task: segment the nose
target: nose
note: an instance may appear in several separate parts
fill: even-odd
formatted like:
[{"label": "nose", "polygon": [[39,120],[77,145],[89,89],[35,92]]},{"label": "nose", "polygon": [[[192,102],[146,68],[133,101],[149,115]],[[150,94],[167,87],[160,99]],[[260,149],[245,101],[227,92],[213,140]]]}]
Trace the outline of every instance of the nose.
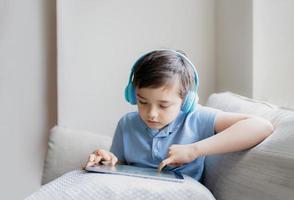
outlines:
[{"label": "nose", "polygon": [[147,114],[149,119],[153,120],[157,118],[158,114],[158,112],[155,106],[150,106],[150,108],[148,110]]}]

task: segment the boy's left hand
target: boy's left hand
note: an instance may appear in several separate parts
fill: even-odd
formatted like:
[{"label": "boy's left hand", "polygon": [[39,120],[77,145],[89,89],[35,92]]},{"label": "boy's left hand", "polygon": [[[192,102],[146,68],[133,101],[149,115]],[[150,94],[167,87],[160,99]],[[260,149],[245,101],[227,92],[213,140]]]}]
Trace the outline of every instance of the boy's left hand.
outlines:
[{"label": "boy's left hand", "polygon": [[193,144],[188,144],[186,145],[171,145],[169,148],[168,157],[160,163],[158,169],[159,173],[166,165],[176,166],[180,166],[187,163],[191,162],[197,158],[195,147]]}]

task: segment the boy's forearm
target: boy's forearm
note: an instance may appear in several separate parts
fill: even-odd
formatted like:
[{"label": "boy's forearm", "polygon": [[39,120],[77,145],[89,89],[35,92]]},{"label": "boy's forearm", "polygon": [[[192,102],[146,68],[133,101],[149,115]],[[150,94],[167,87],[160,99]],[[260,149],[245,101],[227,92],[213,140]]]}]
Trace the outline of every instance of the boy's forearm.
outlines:
[{"label": "boy's forearm", "polygon": [[225,130],[211,137],[201,141],[192,144],[197,157],[199,156],[203,156],[215,154],[227,153],[244,150],[254,146],[262,141],[273,132],[273,126],[267,121],[262,119],[256,118],[248,118],[250,119],[241,120]]}]

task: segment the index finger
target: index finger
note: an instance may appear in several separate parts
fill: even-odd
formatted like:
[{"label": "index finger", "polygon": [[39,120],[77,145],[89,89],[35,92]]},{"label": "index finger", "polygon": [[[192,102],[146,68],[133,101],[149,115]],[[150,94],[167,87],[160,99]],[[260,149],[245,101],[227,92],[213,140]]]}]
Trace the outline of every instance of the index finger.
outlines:
[{"label": "index finger", "polygon": [[114,154],[110,152],[111,160],[111,165],[113,166],[117,163],[118,159],[117,158]]},{"label": "index finger", "polygon": [[109,161],[111,158],[109,154],[107,154],[109,153],[104,150],[100,149],[97,151],[96,150],[96,154],[100,155],[104,160]]},{"label": "index finger", "polygon": [[161,162],[158,168],[158,172],[161,172],[164,167],[169,164],[173,162],[173,159],[170,157],[166,159]]}]

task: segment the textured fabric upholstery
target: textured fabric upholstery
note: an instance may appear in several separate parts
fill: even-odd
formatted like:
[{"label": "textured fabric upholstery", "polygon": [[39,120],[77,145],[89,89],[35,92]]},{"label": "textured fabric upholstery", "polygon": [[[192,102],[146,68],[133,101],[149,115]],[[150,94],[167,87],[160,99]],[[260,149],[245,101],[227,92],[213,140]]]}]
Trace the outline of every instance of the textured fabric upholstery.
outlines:
[{"label": "textured fabric upholstery", "polygon": [[109,149],[110,147],[112,138],[87,131],[81,130],[75,130],[58,126],[55,126],[51,131],[49,139],[47,156],[45,162],[43,174],[42,184],[48,183],[50,181],[74,169],[78,169],[84,164],[85,164],[90,153],[94,150],[98,148]]},{"label": "textured fabric upholstery", "polygon": [[211,191],[217,200],[229,200],[272,199],[293,199],[294,195],[294,112],[286,109],[263,102],[253,100],[231,93],[226,93],[212,94],[209,98],[207,105],[211,107],[226,111],[250,114],[256,115],[270,120],[274,126],[274,133],[261,143],[249,150],[230,154],[207,157],[204,178],[204,183]]}]

